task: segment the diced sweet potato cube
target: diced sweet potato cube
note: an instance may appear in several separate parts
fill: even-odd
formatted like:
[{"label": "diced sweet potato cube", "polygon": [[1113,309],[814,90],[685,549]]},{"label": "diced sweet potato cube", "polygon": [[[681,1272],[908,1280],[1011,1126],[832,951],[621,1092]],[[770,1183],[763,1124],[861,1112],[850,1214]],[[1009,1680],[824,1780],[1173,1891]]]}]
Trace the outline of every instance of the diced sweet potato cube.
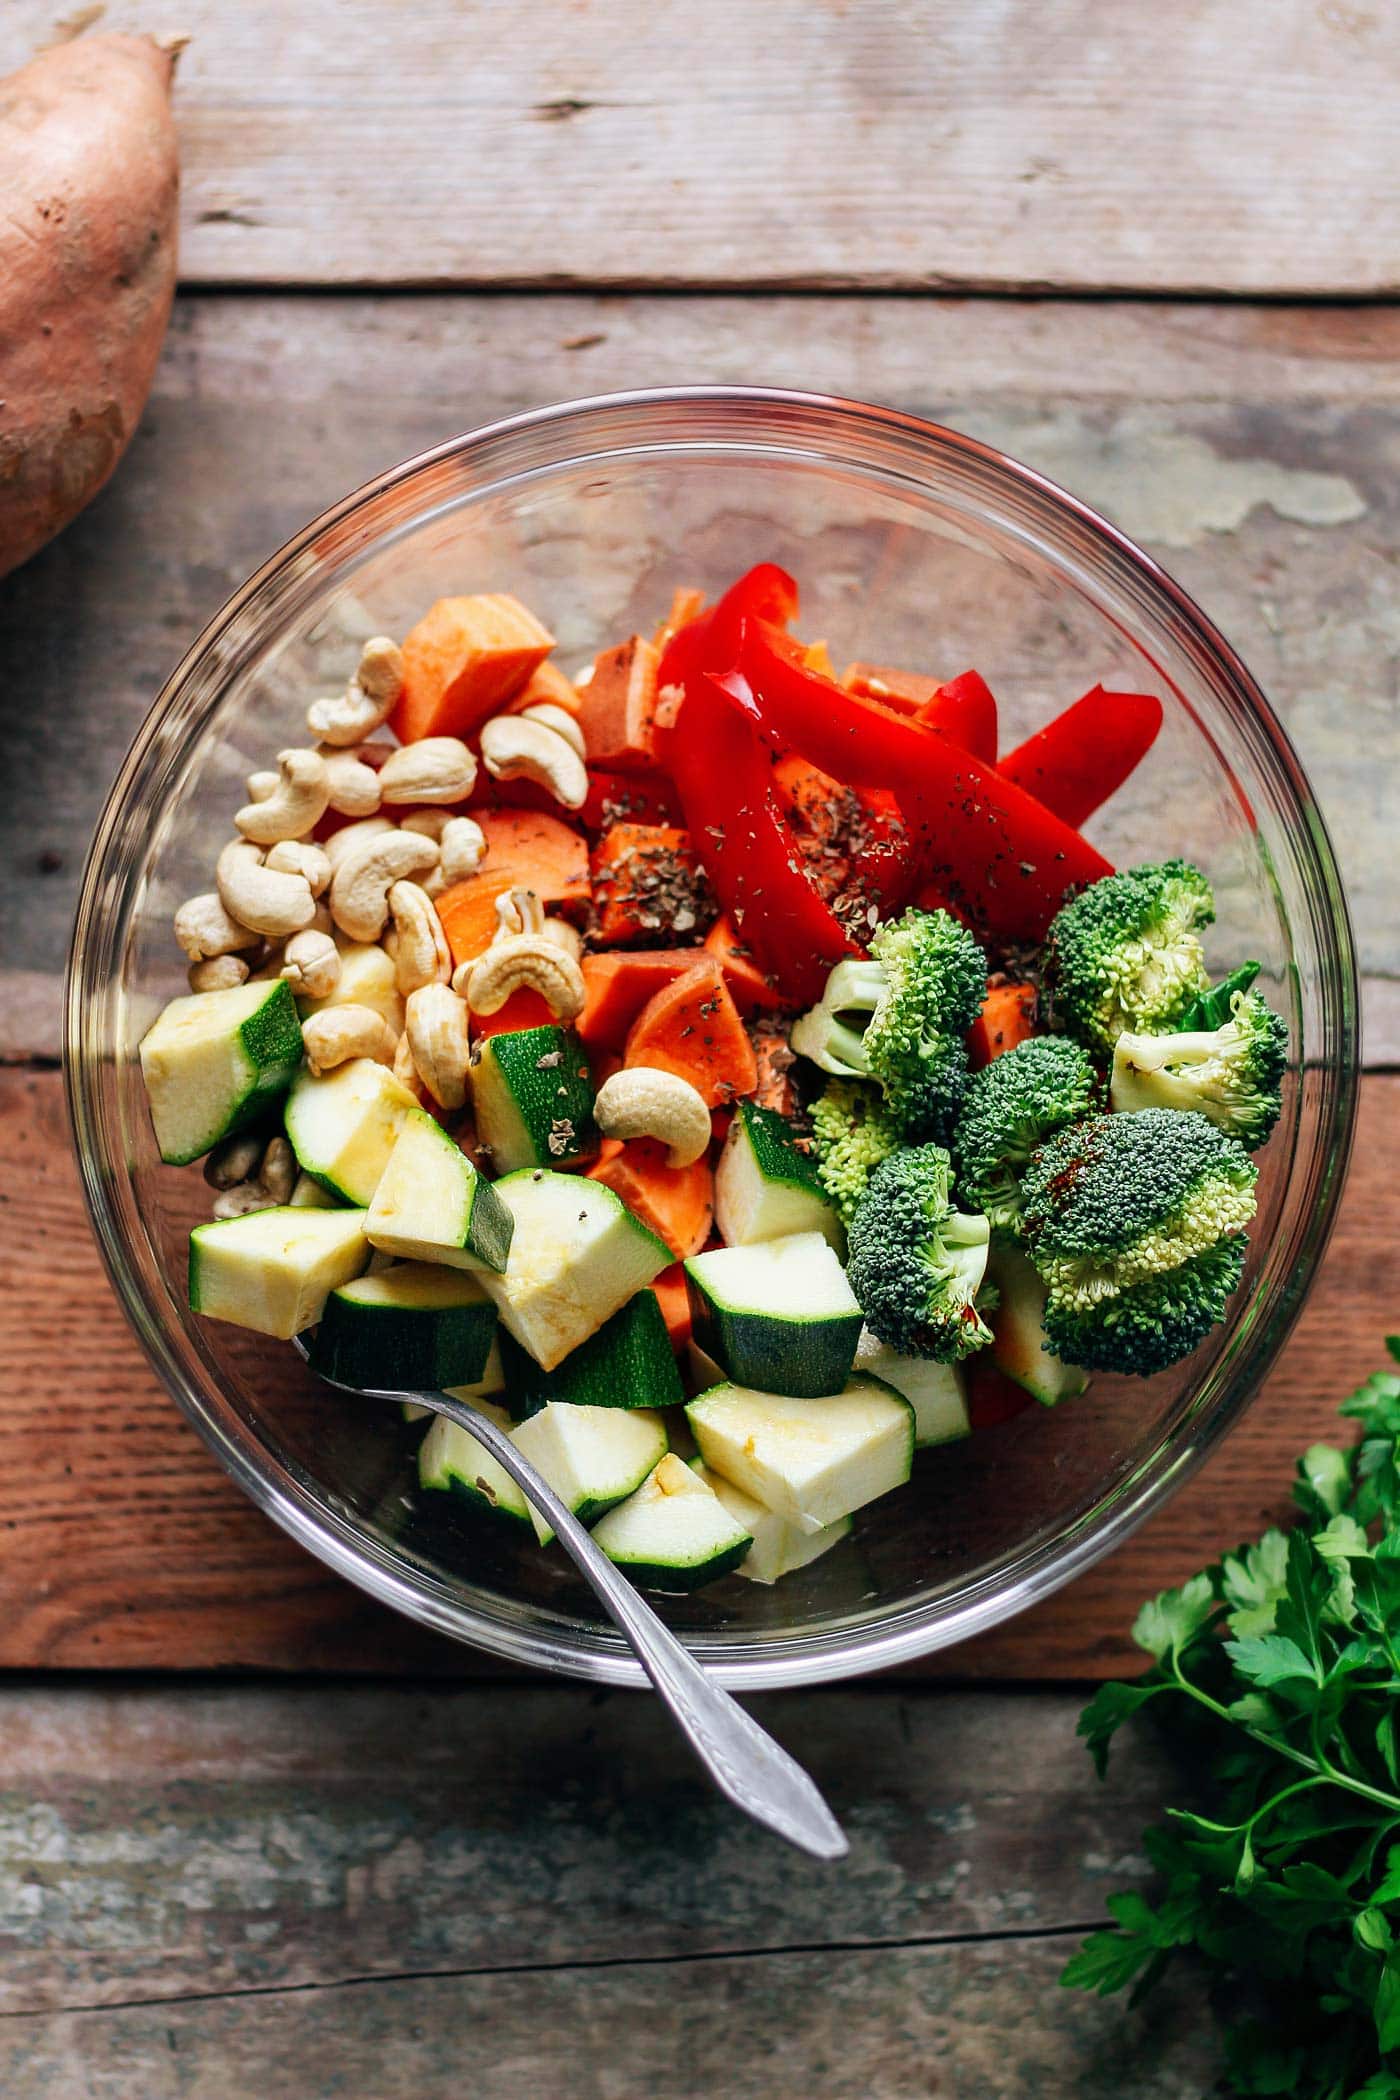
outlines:
[{"label": "diced sweet potato cube", "polygon": [[623,770],[649,765],[652,759],[653,729],[657,698],[658,649],[646,638],[637,635],[598,656],[592,678],[579,689],[580,716],[589,764]]},{"label": "diced sweet potato cube", "polygon": [[657,649],[663,649],[673,634],[696,619],[704,609],[704,593],[692,586],[679,586],[674,590],[670,610],[654,632],[652,639]]},{"label": "diced sweet potato cube", "polygon": [[523,687],[554,647],[554,636],[517,600],[506,593],[438,599],[404,639],[404,686],[390,723],[404,743],[439,735],[466,736],[492,712],[497,711]]},{"label": "diced sweet potato cube", "polygon": [[580,711],[580,695],[568,676],[552,660],[539,665],[522,688],[509,702],[504,711],[510,713],[518,713],[531,706],[546,704],[557,705],[576,717]]}]

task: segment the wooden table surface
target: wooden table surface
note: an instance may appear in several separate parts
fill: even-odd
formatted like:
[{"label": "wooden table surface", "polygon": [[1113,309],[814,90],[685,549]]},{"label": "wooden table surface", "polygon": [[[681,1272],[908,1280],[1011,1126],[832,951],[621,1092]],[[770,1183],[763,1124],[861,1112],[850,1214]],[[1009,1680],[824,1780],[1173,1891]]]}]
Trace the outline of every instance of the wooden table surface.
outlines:
[{"label": "wooden table surface", "polygon": [[[0,16],[0,72],[85,22],[190,32],[176,90],[184,157],[183,289],[147,418],[113,485],[60,541],[0,587],[6,713],[0,944],[0,1344],[0,2094],[26,2100],[453,2092],[465,2072],[489,2100],[654,2096],[1199,2095],[1210,2045],[1185,1997],[1134,2016],[1056,1992],[1063,1954],[1134,1865],[1135,1835],[1175,1778],[1145,1745],[1102,1792],[1073,1742],[1074,1682],[1123,1668],[1135,1603],[1284,1509],[1291,1464],[1400,1322],[1400,919],[1395,912],[1400,640],[1400,277],[1399,25],[1390,10],[1285,0],[1185,0],[1174,9],[885,0],[340,0],[190,0],[171,12],[12,0]],[[479,1660],[387,1617],[294,1548],[233,1491],[153,1382],[100,1276],[69,1163],[56,1066],[60,975],[83,849],[120,752],[185,643],[252,566],[316,509],[398,457],[490,417],[573,394],[701,379],[803,386],[895,403],[1000,443],[1103,508],[1170,568],[1239,646],[1290,730],[1335,831],[1363,957],[1366,1068],[1357,1159],[1322,1283],[1250,1416],[1201,1475],[1134,1540],[1058,1600],[909,1681],[759,1702],[829,1790],[855,1841],[849,1868],[811,1868],[749,1831],[705,1796],[647,1701],[491,1679]]]}]

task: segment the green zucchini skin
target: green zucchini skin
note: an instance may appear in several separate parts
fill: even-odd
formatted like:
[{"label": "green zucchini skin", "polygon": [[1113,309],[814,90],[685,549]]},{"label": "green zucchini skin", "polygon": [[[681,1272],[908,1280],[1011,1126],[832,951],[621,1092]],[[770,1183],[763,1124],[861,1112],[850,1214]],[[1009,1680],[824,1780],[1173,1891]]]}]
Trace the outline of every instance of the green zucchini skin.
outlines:
[{"label": "green zucchini skin", "polygon": [[416,1262],[438,1263],[460,1269],[503,1271],[507,1264],[515,1222],[490,1182],[432,1117],[416,1108],[407,1115],[377,1185],[369,1210],[367,1230],[372,1243],[389,1254]]},{"label": "green zucchini skin", "polygon": [[716,1173],[715,1212],[719,1233],[728,1245],[752,1244],[815,1229],[839,1251],[845,1241],[837,1210],[820,1185],[814,1157],[798,1145],[792,1123],[779,1112],[740,1099]]},{"label": "green zucchini skin", "polygon": [[554,1168],[592,1154],[599,1140],[594,1115],[595,1096],[587,1053],[577,1037],[559,1026],[544,1026],[487,1037],[474,1050],[470,1075],[478,1139],[488,1153],[496,1176],[532,1167]]},{"label": "green zucchini skin", "polygon": [[527,1419],[553,1401],[595,1406],[657,1409],[684,1403],[685,1392],[656,1294],[646,1287],[550,1371],[545,1371],[510,1335],[502,1333],[501,1347],[509,1407],[516,1420]]},{"label": "green zucchini skin", "polygon": [[[694,1341],[699,1348],[722,1365],[729,1379],[740,1385],[790,1397],[819,1398],[841,1391],[851,1371],[864,1319],[832,1250],[822,1235],[812,1231],[739,1249],[714,1250],[688,1260],[684,1266],[691,1303]],[[816,1285],[826,1284],[841,1305],[824,1311],[776,1310],[763,1302],[763,1273],[769,1259],[787,1258],[787,1251],[802,1246],[805,1260],[817,1259]],[[752,1278],[753,1297],[747,1305],[737,1302],[746,1271]]]},{"label": "green zucchini skin", "polygon": [[[327,1299],[312,1348],[312,1366],[334,1382],[369,1389],[437,1389],[475,1383],[484,1373],[497,1323],[496,1308],[465,1271],[441,1270],[442,1293],[456,1296],[458,1303],[418,1304],[393,1300],[393,1285],[399,1272],[393,1270],[336,1289]],[[367,1284],[385,1289],[384,1298],[371,1298],[365,1290]]]},{"label": "green zucchini skin", "polygon": [[[231,1020],[224,1040],[237,1050],[225,1059],[232,1086],[221,1108],[182,1138],[175,1135],[182,1121],[178,1100],[180,1081],[166,1062],[170,1023],[180,1014],[218,1003],[225,995],[218,993],[191,994],[171,1002],[143,1040],[140,1052],[161,1159],[169,1165],[189,1165],[227,1137],[244,1130],[281,1104],[303,1059],[300,1019],[288,984],[280,980],[266,987],[263,999],[240,1020]],[[232,1010],[246,1003],[249,987],[238,987]],[[220,1055],[211,1042],[204,1061],[205,1071]],[[235,1079],[233,1066],[242,1067]]]},{"label": "green zucchini skin", "polygon": [[[420,1444],[417,1463],[420,1489],[428,1493],[447,1492],[472,1513],[484,1515],[528,1534],[533,1530],[530,1509],[518,1487],[470,1432],[440,1416],[435,1416]],[[474,1402],[497,1428],[509,1430],[509,1418],[505,1410],[479,1398]]]},{"label": "green zucchini skin", "polygon": [[636,1491],[599,1520],[594,1540],[617,1566],[642,1586],[686,1593],[723,1578],[744,1560],[753,1546],[752,1536],[701,1477],[672,1454],[662,1459]]},{"label": "green zucchini skin", "polygon": [[776,1321],[766,1315],[745,1313],[714,1305],[691,1284],[693,1335],[700,1348],[720,1362],[734,1383],[793,1397],[818,1398],[840,1391],[851,1373],[862,1324],[860,1314],[807,1322]]},{"label": "green zucchini skin", "polygon": [[735,1572],[751,1551],[752,1540],[744,1538],[699,1564],[691,1566],[634,1559],[615,1552],[608,1557],[639,1587],[675,1594],[690,1594]]}]

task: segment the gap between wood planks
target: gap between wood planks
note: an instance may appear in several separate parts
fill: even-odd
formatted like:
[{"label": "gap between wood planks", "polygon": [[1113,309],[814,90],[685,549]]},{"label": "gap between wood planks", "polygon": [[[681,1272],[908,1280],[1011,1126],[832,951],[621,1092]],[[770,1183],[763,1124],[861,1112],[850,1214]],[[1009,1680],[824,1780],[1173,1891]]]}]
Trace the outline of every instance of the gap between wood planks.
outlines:
[{"label": "gap between wood planks", "polygon": [[120,1999],[64,2002],[42,2009],[0,2009],[0,2023],[81,2014],[104,2015],[134,2010],[301,1996],[401,1984],[562,1975],[621,1970],[640,1970],[801,1958],[815,1954],[831,1956],[1071,1941],[1112,1926],[1113,1920],[1106,1915],[1038,1927],[991,1929],[885,1938],[816,1940],[708,1950],[679,1950],[655,1955],[621,1954],[602,1957],[375,1971],[289,1983],[232,1986],[207,1991],[138,1995]]}]

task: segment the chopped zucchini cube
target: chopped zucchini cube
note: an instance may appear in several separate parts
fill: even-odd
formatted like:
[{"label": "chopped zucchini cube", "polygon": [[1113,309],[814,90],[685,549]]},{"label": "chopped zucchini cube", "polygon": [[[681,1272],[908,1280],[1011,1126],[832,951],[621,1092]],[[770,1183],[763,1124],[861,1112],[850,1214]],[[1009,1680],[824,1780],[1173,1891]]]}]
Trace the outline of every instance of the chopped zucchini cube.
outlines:
[{"label": "chopped zucchini cube", "polygon": [[303,1070],[291,1087],[285,1110],[286,1133],[301,1169],[341,1201],[362,1207],[369,1205],[406,1117],[419,1106],[413,1095],[385,1066],[361,1057],[318,1076]]},{"label": "chopped zucchini cube", "polygon": [[742,1099],[738,1101],[715,1175],[715,1223],[727,1246],[748,1245],[812,1231],[818,1232],[840,1251],[844,1237],[838,1213],[820,1185],[814,1158],[796,1144],[791,1122],[779,1113]]},{"label": "chopped zucchini cube", "polygon": [[577,1037],[560,1027],[546,1026],[489,1036],[474,1049],[470,1075],[477,1136],[499,1175],[531,1167],[554,1167],[592,1151],[598,1137],[593,1115],[594,1093],[587,1055]]},{"label": "chopped zucchini cube", "polygon": [[1020,1246],[999,1234],[994,1236],[987,1273],[998,1294],[998,1302],[987,1318],[993,1334],[990,1356],[1004,1374],[1046,1407],[1081,1395],[1089,1385],[1089,1373],[1079,1366],[1067,1364],[1047,1348],[1043,1322],[1048,1292],[1033,1264]]},{"label": "chopped zucchini cube", "polygon": [[370,1255],[362,1209],[315,1210],[287,1205],[199,1226],[190,1234],[188,1290],[193,1311],[286,1340],[319,1320],[328,1294],[360,1273]]},{"label": "chopped zucchini cube", "polygon": [[407,1260],[441,1263],[463,1269],[505,1269],[513,1232],[513,1219],[492,1186],[433,1117],[416,1109],[406,1116],[369,1206],[367,1230],[371,1243],[382,1251]]},{"label": "chopped zucchini cube", "polygon": [[[465,1384],[445,1385],[442,1389],[450,1397],[476,1404],[484,1399],[492,1399],[504,1393],[505,1383],[500,1346],[500,1331],[498,1326],[493,1335],[484,1367],[479,1379]],[[433,1411],[411,1401],[402,1404],[403,1419],[409,1423],[428,1418]],[[511,1419],[502,1407],[506,1426]]]},{"label": "chopped zucchini cube", "polygon": [[551,1371],[545,1371],[507,1334],[502,1348],[511,1408],[518,1419],[528,1418],[552,1401],[617,1408],[662,1408],[683,1403],[684,1390],[659,1303],[653,1291],[644,1288]]},{"label": "chopped zucchini cube", "polygon": [[713,1250],[688,1259],[684,1265],[691,1297],[694,1339],[737,1383],[792,1396],[817,1397],[839,1391],[850,1373],[862,1324],[862,1312],[835,1252],[821,1233],[808,1232],[751,1245]]},{"label": "chopped zucchini cube", "polygon": [[[472,1433],[438,1414],[433,1420],[418,1450],[418,1474],[420,1489],[454,1492],[476,1509],[498,1514],[522,1526],[531,1523],[531,1511],[519,1487]],[[473,1394],[472,1402],[496,1426],[507,1431],[511,1425],[505,1410]]]},{"label": "chopped zucchini cube", "polygon": [[753,1545],[737,1571],[747,1579],[770,1585],[822,1557],[851,1534],[854,1520],[848,1515],[816,1532],[808,1533],[790,1519],[776,1515],[697,1458],[690,1462],[696,1475],[708,1485],[741,1529],[751,1535]]},{"label": "chopped zucchini cube", "polygon": [[[668,1450],[667,1434],[660,1416],[648,1411],[573,1405],[554,1402],[513,1429],[513,1441],[574,1515],[587,1524],[634,1492]],[[531,1512],[539,1543],[548,1544],[555,1534],[551,1525],[537,1513]]]},{"label": "chopped zucchini cube", "polygon": [[881,1380],[861,1374],[835,1395],[805,1400],[754,1390],[732,1383],[715,1387],[691,1400],[685,1412],[706,1465],[772,1511],[813,1535],[909,1479],[914,1447],[914,1412],[905,1398]]},{"label": "chopped zucchini cube", "polygon": [[301,1030],[295,1003],[285,981],[257,981],[219,991],[192,994],[172,1000],[143,1038],[139,1055],[160,1157],[169,1164],[188,1164],[265,1112],[287,1091],[302,1060]]},{"label": "chopped zucchini cube", "polygon": [[905,1396],[915,1412],[915,1447],[921,1449],[963,1438],[971,1432],[963,1373],[960,1366],[904,1356],[863,1328],[856,1353],[855,1370],[884,1380]]},{"label": "chopped zucchini cube", "polygon": [[725,1576],[743,1563],[750,1552],[753,1539],[712,1485],[673,1454],[666,1455],[634,1493],[604,1516],[592,1532],[597,1545],[639,1585],[671,1592],[688,1592]]},{"label": "chopped zucchini cube", "polygon": [[511,1174],[491,1186],[514,1218],[514,1235],[504,1273],[481,1278],[497,1307],[503,1327],[544,1370],[552,1370],[671,1262],[670,1250],[631,1213],[612,1190],[587,1178],[534,1169]]},{"label": "chopped zucchini cube", "polygon": [[379,944],[359,943],[336,936],[341,959],[340,973],[333,991],[321,998],[303,999],[297,1003],[305,1016],[332,1006],[350,1004],[365,1006],[380,1014],[397,1035],[404,1027],[404,999],[398,989],[394,959]]},{"label": "chopped zucchini cube", "polygon": [[473,1276],[456,1269],[425,1263],[407,1263],[375,1274],[362,1276],[335,1289],[326,1301],[311,1356],[316,1369],[335,1382],[367,1389],[424,1388],[435,1390],[478,1381],[484,1373],[498,1323],[495,1308]]}]

